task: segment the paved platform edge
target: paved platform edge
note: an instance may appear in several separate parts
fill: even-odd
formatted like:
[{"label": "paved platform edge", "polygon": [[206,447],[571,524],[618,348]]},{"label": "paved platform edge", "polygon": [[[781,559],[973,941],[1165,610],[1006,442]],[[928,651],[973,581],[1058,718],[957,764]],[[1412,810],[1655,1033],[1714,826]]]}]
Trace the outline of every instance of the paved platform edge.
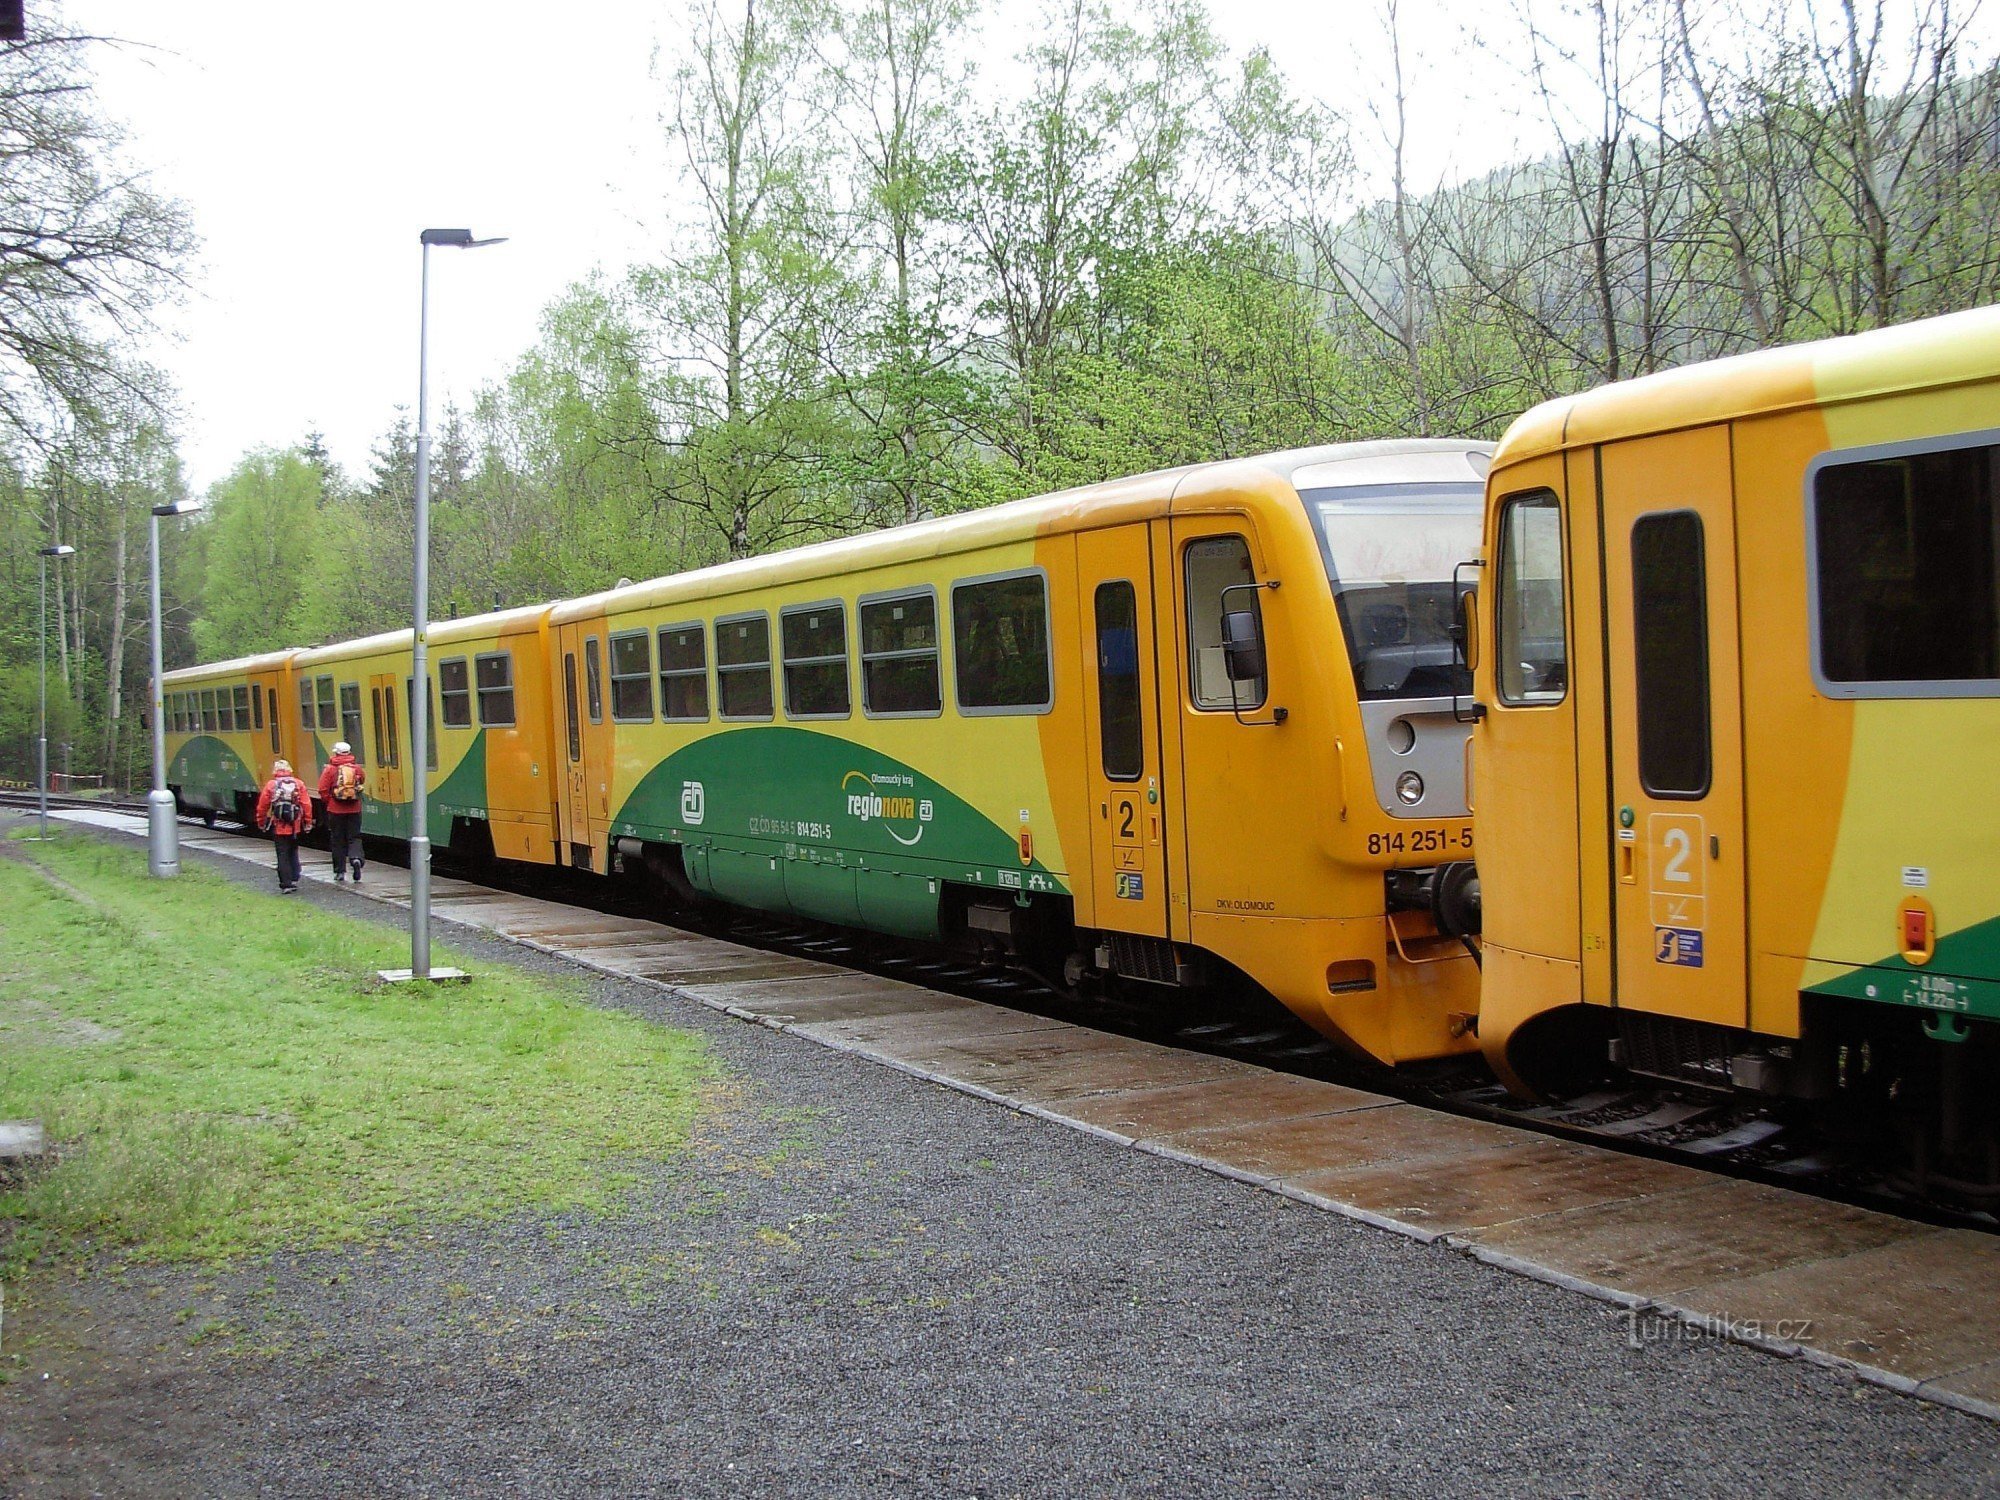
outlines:
[{"label": "paved platform edge", "polygon": [[[647,985],[705,1009],[882,1066],[926,1082],[1129,1149],[1198,1168],[1214,1175],[1432,1247],[1463,1255],[1501,1271],[1592,1299],[1634,1315],[1647,1314],[1673,1319],[1704,1334],[1765,1353],[1847,1373],[1871,1385],[2000,1423],[2000,1403],[1958,1393],[1940,1386],[1961,1370],[1919,1380],[1865,1362],[1792,1342],[1667,1301],[1625,1291],[1488,1247],[1456,1234],[1435,1231],[1291,1185],[1277,1175],[1253,1173],[1208,1158],[1092,1125],[940,1072],[913,1065],[856,1044],[808,1031],[804,1026],[751,1012],[738,1004],[696,995],[674,984],[595,963],[579,953],[455,918],[434,906],[432,920],[554,957],[606,978]],[[143,843],[146,834],[87,817],[66,820]],[[408,901],[354,886],[353,893],[393,909],[407,910]],[[243,856],[197,847],[195,853],[246,862]]]}]

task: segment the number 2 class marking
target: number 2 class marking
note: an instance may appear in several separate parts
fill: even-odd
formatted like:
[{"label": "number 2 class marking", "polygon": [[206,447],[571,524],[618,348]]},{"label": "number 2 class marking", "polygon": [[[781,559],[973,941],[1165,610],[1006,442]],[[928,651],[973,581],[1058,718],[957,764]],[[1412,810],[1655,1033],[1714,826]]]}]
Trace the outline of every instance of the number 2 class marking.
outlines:
[{"label": "number 2 class marking", "polygon": [[1692,849],[1692,839],[1685,827],[1675,826],[1667,829],[1662,841],[1668,855],[1662,871],[1662,878],[1667,881],[1692,885],[1694,878],[1688,867]]}]

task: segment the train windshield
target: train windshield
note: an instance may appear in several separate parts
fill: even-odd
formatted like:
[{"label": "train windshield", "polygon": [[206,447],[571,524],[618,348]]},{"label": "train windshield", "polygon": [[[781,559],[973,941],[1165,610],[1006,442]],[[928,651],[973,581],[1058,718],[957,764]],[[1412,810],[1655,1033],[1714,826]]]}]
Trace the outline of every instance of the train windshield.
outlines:
[{"label": "train windshield", "polygon": [[1301,494],[1316,525],[1361,699],[1435,698],[1470,692],[1470,682],[1453,639],[1457,618],[1453,581],[1454,566],[1474,556],[1481,542],[1483,488],[1477,483],[1416,483],[1301,490]]}]

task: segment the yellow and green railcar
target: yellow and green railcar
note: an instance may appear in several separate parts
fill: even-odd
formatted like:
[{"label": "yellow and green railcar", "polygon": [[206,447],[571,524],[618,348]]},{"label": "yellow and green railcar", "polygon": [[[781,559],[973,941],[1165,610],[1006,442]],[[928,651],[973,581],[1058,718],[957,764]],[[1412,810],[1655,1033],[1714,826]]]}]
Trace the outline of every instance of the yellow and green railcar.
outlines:
[{"label": "yellow and green railcar", "polygon": [[1486,900],[1482,1042],[1495,1067],[1523,1086],[1561,1091],[1611,1060],[1674,1080],[1896,1109],[1927,1129],[1931,1161],[1994,1186],[2000,1165],[2000,723],[2000,310],[1988,309],[1858,336],[1689,367],[1550,403],[1521,417],[1498,448],[1490,477],[1477,686],[1476,799]]},{"label": "yellow and green railcar", "polygon": [[1388,1063],[1468,1049],[1478,973],[1464,946],[1440,933],[1435,906],[1462,897],[1472,838],[1464,787],[1467,732],[1455,710],[1453,566],[1477,546],[1485,446],[1443,441],[1346,445],[1155,474],[657,580],[558,605],[549,614],[560,858],[590,870],[643,866],[680,894],[1002,954],[1072,984],[1198,988],[1244,976],[1351,1050]]},{"label": "yellow and green railcar", "polygon": [[[554,810],[549,745],[547,605],[434,624],[427,633],[431,694],[427,727],[427,822],[434,847],[531,863],[553,862]],[[412,632],[405,630],[298,653],[293,659],[299,774],[315,786],[335,743],[346,741],[364,768],[363,831],[370,837],[407,841],[412,833]]]},{"label": "yellow and green railcar", "polygon": [[290,700],[290,651],[284,651],[169,672],[162,679],[167,782],[181,809],[212,822],[220,815],[248,824],[273,760],[287,755],[292,743],[285,734],[283,705]]}]

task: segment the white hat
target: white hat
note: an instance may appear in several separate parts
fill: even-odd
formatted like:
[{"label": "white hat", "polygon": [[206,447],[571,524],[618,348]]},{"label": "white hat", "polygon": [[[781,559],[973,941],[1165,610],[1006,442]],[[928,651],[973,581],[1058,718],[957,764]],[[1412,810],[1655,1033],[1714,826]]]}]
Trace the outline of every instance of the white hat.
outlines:
[{"label": "white hat", "polygon": [[342,754],[352,754],[351,744],[343,740],[335,743],[332,748],[332,753],[337,755]]}]

